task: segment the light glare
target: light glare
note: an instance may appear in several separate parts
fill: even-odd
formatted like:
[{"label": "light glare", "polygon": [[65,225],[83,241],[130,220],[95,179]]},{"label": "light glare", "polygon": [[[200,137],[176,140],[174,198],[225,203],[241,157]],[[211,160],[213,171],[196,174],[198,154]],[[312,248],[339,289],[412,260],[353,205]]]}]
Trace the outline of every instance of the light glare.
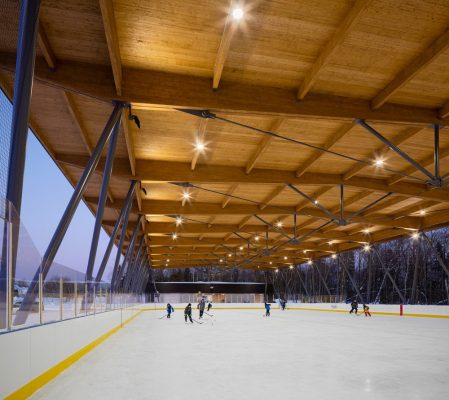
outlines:
[{"label": "light glare", "polygon": [[232,10],[232,16],[234,20],[238,20],[242,19],[242,18],[244,14],[243,10],[241,8],[237,7]]}]

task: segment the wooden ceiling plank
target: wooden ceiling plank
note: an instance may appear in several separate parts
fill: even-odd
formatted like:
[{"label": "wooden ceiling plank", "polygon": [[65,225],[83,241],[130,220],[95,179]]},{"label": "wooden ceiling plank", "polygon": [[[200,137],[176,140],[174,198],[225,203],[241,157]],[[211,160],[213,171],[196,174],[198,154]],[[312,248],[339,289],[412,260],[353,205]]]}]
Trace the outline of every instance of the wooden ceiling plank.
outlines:
[{"label": "wooden ceiling plank", "polygon": [[394,79],[381,91],[375,96],[371,103],[372,110],[375,110],[379,108],[383,105],[399,90],[408,82],[412,79],[422,70],[441,54],[449,48],[449,29],[448,29],[419,55],[414,60],[398,73]]},{"label": "wooden ceiling plank", "polygon": [[[199,122],[199,125],[196,136],[196,144],[200,143],[204,144],[206,133],[207,125],[207,121],[209,120],[201,118]],[[197,149],[195,148],[191,163],[191,171],[195,170],[196,165],[200,154],[201,152]]]},{"label": "wooden ceiling plank", "polygon": [[99,0],[105,35],[108,47],[109,54],[115,85],[117,95],[121,96],[122,92],[122,67],[119,43],[112,0]]},{"label": "wooden ceiling plank", "polygon": [[285,188],[285,185],[280,185],[274,189],[263,201],[259,206],[260,211],[261,210],[264,210],[276,197],[280,195]]},{"label": "wooden ceiling plank", "polygon": [[[259,143],[255,151],[251,156],[247,164],[246,169],[246,173],[249,174],[255,166],[257,162],[260,158],[265,152],[274,138],[273,136],[265,136]],[[284,118],[276,118],[271,124],[267,131],[277,133],[281,127],[284,121]]]},{"label": "wooden ceiling plank", "polygon": [[[409,166],[401,171],[402,174],[393,175],[389,178],[387,182],[389,185],[393,185],[406,178],[403,174],[408,174],[408,175],[416,173],[417,169],[413,166]],[[431,154],[418,161],[423,167],[431,166],[434,162],[434,156],[435,155]],[[449,157],[449,146],[440,149],[440,161],[448,157]]]},{"label": "wooden ceiling plank", "polygon": [[[345,124],[340,127],[336,133],[331,136],[322,147],[327,150],[330,150],[332,146],[333,146],[353,128],[354,124]],[[301,177],[306,171],[312,167],[315,162],[319,160],[322,156],[326,154],[324,151],[314,150],[313,154],[297,169],[296,173],[296,177]]]},{"label": "wooden ceiling plank", "polygon": [[353,27],[358,21],[368,7],[372,0],[356,0],[356,1],[350,11],[345,18],[339,25],[338,29],[333,33],[332,37],[320,54],[310,70],[309,71],[304,78],[299,88],[297,95],[298,99],[302,100],[310,90],[318,78],[319,74],[326,66],[329,62],[331,58],[337,51],[348,35]]},{"label": "wooden ceiling plank", "polygon": [[38,45],[41,50],[45,60],[48,66],[51,70],[55,70],[57,65],[57,60],[55,56],[54,52],[51,46],[42,23],[40,23],[38,29],[38,37],[37,39]]},{"label": "wooden ceiling plank", "polygon": [[[401,134],[397,137],[391,140],[391,143],[398,146],[427,128],[408,128],[405,132]],[[370,157],[365,161],[369,161],[373,162],[373,167],[375,166],[374,163],[377,157],[381,159],[386,156],[391,149],[390,147],[384,145],[380,147],[370,155]],[[343,174],[343,180],[349,179],[355,175],[369,166],[368,164],[356,163],[353,167]]]},{"label": "wooden ceiling plank", "polygon": [[[71,93],[63,91],[62,93],[67,105],[68,110],[80,134],[82,140],[85,145],[90,157],[92,155],[93,147],[88,135],[87,130],[83,122],[80,114],[77,108]],[[110,189],[108,187],[108,196],[111,202],[114,203],[114,197],[112,194]]]},{"label": "wooden ceiling plank", "polygon": [[231,195],[232,196],[238,188],[239,186],[238,182],[237,184],[234,184],[228,191],[226,197],[225,195],[221,205],[223,209],[224,208],[225,208],[231,200],[232,199]]}]

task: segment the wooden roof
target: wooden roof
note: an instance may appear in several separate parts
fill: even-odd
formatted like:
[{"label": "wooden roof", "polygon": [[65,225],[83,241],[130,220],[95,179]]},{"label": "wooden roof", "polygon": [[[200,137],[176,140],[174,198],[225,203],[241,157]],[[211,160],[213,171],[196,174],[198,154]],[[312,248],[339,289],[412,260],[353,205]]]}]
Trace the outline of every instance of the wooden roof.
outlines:
[{"label": "wooden roof", "polygon": [[[153,268],[211,265],[236,266],[244,268],[274,268],[317,258],[444,225],[449,223],[449,188],[428,185],[430,179],[355,121],[364,121],[434,174],[434,124],[441,125],[440,149],[441,177],[449,173],[449,137],[447,127],[449,112],[449,3],[444,0],[355,0],[274,0],[270,1],[154,0],[147,2],[127,0],[70,0],[64,1],[42,0],[30,125],[68,179],[75,185],[112,109],[112,100],[128,101],[142,123],[139,130],[124,111],[104,222],[105,229],[111,232],[132,178],[142,182],[131,216],[130,232],[139,213],[146,215],[143,224]],[[12,96],[18,21],[18,2],[5,1],[0,14],[0,82],[7,95]],[[85,192],[85,201],[95,213],[101,182],[101,166]],[[339,217],[341,186],[343,184],[345,225],[330,221],[329,211]],[[219,118],[206,119],[178,110],[208,110]],[[245,12],[241,20],[232,19],[232,10],[238,6]],[[202,153],[194,148],[199,140],[207,146]],[[289,183],[311,198],[311,202],[292,189]],[[182,191],[188,191],[192,198],[183,202]],[[175,225],[175,216],[184,218],[180,227]],[[374,165],[380,158],[385,164]]]}]

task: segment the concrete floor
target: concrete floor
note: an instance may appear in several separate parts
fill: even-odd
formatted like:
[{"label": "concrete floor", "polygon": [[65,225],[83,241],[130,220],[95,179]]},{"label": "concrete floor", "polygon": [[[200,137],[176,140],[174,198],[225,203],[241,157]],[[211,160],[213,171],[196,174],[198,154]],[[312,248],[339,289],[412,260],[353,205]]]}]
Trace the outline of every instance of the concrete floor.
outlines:
[{"label": "concrete floor", "polygon": [[362,399],[449,399],[449,319],[414,318],[383,316],[364,317],[339,313],[273,310],[271,318],[264,318],[262,310],[215,310],[213,319],[206,319],[203,325],[184,323],[182,312],[177,310],[171,320],[158,320],[162,312],[145,312],[35,394],[32,399],[151,399],[166,400],[211,398],[215,400],[234,399],[321,399],[343,400]]}]

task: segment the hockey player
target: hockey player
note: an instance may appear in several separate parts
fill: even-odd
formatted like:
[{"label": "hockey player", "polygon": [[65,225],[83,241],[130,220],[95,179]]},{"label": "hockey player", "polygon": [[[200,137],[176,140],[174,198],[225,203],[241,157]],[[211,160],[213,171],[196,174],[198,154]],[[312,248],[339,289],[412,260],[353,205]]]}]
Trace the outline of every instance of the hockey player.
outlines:
[{"label": "hockey player", "polygon": [[185,323],[189,319],[192,324],[193,324],[192,314],[192,310],[191,303],[189,303],[186,307],[184,311]]},{"label": "hockey player", "polygon": [[281,309],[284,311],[286,307],[287,302],[285,300],[281,299],[280,301]]},{"label": "hockey player", "polygon": [[205,300],[206,299],[202,298],[198,305],[199,313],[199,319],[202,319],[204,313],[205,307]]},{"label": "hockey player", "polygon": [[368,316],[371,317],[371,313],[369,311],[369,306],[364,304],[363,305],[363,310],[366,317]]},{"label": "hockey player", "polygon": [[351,309],[349,313],[352,314],[353,310],[354,311],[356,315],[358,311],[358,303],[356,299],[354,299],[351,303]]},{"label": "hockey player", "polygon": [[208,304],[207,308],[207,312],[209,312],[212,307],[212,303],[211,300]]},{"label": "hockey player", "polygon": [[166,310],[167,314],[167,318],[171,318],[171,313],[174,312],[174,308],[172,307],[170,303],[168,303],[167,306]]},{"label": "hockey player", "polygon": [[266,312],[265,316],[268,317],[270,316],[270,309],[271,307],[269,303],[265,303],[265,308]]}]

